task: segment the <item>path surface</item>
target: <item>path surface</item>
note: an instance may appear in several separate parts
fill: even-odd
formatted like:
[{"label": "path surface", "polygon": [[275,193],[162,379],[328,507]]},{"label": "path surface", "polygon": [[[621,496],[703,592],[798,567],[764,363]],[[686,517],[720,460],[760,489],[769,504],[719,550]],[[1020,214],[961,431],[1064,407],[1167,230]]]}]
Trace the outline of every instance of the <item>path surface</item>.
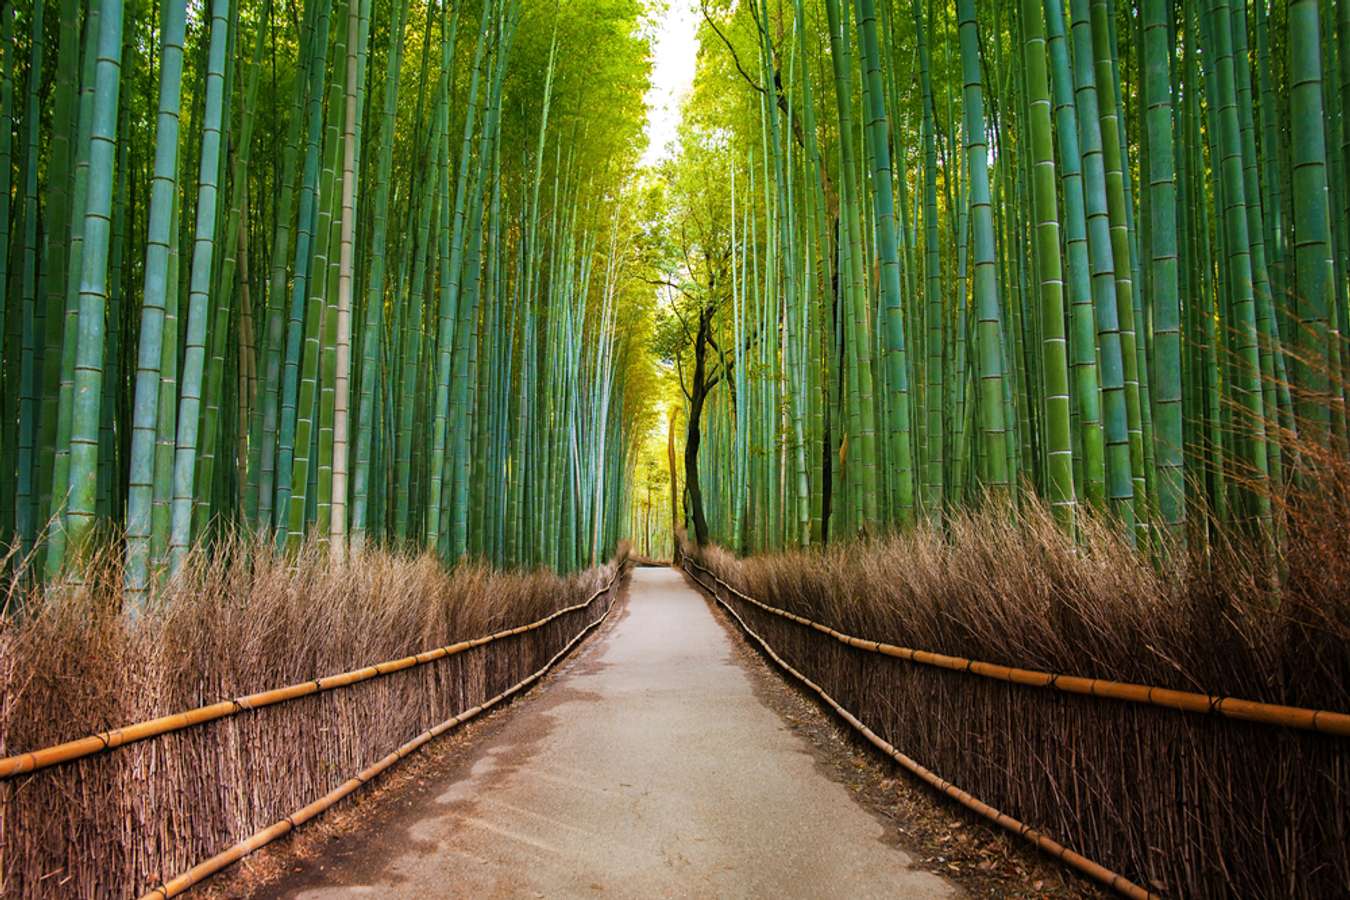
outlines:
[{"label": "path surface", "polygon": [[388,828],[358,831],[334,843],[322,869],[288,880],[280,896],[306,898],[399,897],[948,897],[957,891],[938,876],[909,867],[909,856],[886,842],[884,826],[817,768],[807,744],[755,696],[749,675],[736,661],[731,638],[679,573],[668,569],[636,569],[627,609],[620,621],[533,696],[517,703],[502,727],[482,740],[459,771],[446,771],[443,786]]}]

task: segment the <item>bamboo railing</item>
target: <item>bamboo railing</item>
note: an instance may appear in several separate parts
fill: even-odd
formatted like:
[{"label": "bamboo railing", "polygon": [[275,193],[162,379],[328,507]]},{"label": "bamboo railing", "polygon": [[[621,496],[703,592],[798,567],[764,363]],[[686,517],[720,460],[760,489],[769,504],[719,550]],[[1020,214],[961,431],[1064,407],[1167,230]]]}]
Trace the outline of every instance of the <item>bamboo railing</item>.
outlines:
[{"label": "bamboo railing", "polygon": [[688,559],[689,563],[714,579],[724,589],[762,610],[825,634],[848,646],[916,663],[1026,686],[1160,707],[1193,713],[1212,714],[1245,721],[1312,731],[1350,738],[1350,714],[1282,705],[1108,680],[1030,670],[898,646],[846,634],[826,625],[764,603],[743,593],[694,560]]},{"label": "bamboo railing", "polygon": [[143,740],[186,729],[246,712],[355,684],[440,660],[479,646],[540,628],[561,616],[584,608],[599,596],[611,590],[624,568],[620,562],[606,585],[596,591],[584,601],[558,610],[534,622],[474,639],[462,641],[413,655],[278,688],[259,692],[124,726],[66,742],[0,759],[0,781]]}]

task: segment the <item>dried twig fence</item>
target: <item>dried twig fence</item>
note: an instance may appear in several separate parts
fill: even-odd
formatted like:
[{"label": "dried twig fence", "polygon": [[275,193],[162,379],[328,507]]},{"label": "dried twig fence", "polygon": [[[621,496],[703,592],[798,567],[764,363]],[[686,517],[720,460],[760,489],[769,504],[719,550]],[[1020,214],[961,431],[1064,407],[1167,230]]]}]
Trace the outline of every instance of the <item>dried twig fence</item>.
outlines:
[{"label": "dried twig fence", "polygon": [[[1346,776],[1350,715],[1017,668],[902,647],[854,636],[751,597],[696,560],[685,557],[685,571],[721,605],[778,665],[809,687],[870,742],[918,777],[977,813],[1026,838],[1070,866],[1126,896],[1329,896],[1349,884]],[[1030,821],[1049,822],[1074,845],[1126,874],[1089,859],[947,781],[896,748],[909,746],[974,791]],[[1282,789],[1298,796],[1262,808],[1261,822],[1241,801]],[[1261,759],[1279,775],[1271,781],[1256,773]],[[1276,840],[1297,830],[1300,841]],[[1170,716],[1163,709],[1199,715]],[[1237,770],[1247,779],[1224,778]]]},{"label": "dried twig fence", "polygon": [[[45,817],[41,797],[64,796],[79,807],[84,830],[104,837],[41,848],[49,858],[78,857],[80,863],[38,873],[31,865],[5,865],[0,894],[18,896],[118,896],[173,897],[318,815],[425,744],[531,686],[609,616],[626,564],[620,559],[604,585],[585,599],[530,623],[409,656],[200,707],[0,759],[0,789],[9,781],[9,817],[0,816],[0,831]],[[231,772],[265,775],[252,783],[212,776],[227,766],[222,757],[232,757]],[[248,837],[217,853],[220,844],[236,840],[242,826]],[[335,773],[357,773],[330,790]],[[119,840],[127,825],[138,837],[132,841]]]}]

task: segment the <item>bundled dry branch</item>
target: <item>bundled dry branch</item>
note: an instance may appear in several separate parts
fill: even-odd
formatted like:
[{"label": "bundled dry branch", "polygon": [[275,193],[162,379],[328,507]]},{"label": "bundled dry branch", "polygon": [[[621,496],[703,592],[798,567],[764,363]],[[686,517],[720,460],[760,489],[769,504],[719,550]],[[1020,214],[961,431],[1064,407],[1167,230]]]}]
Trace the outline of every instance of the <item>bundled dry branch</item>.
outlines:
[{"label": "bundled dry branch", "polygon": [[617,569],[603,586],[579,603],[559,609],[536,621],[391,660],[382,661],[353,670],[332,674],[213,703],[135,723],[0,759],[0,780],[79,759],[101,752],[113,750],[131,743],[194,727],[213,721],[337,689],[431,663],[495,641],[507,639],[547,625],[554,620],[589,605],[599,593],[610,591],[619,575]]},{"label": "bundled dry branch", "polygon": [[[737,600],[749,603],[768,613],[779,616],[822,633],[847,646],[920,664],[1025,686],[1043,688],[1072,694],[1144,704],[1186,712],[1219,715],[1230,718],[1276,726],[1302,729],[1350,738],[1350,714],[1326,710],[1316,710],[1137,684],[1008,666],[901,646],[848,634],[827,625],[764,603],[730,585],[690,557],[685,560],[686,568],[714,578],[715,585],[709,585],[697,575],[692,575],[700,585],[720,599],[723,590],[733,594]],[[0,777],[4,774],[5,760],[0,760]]]},{"label": "bundled dry branch", "polygon": [[[265,688],[311,679],[530,623],[585,600],[609,579],[610,566],[566,578],[549,573],[503,574],[468,565],[448,574],[433,558],[366,552],[352,565],[333,569],[315,547],[288,561],[239,543],[187,569],[150,613],[133,624],[111,610],[119,593],[116,572],[35,599],[23,620],[0,622],[0,672],[9,687],[0,699],[0,757]],[[390,675],[221,720],[0,782],[0,895],[31,897],[96,897],[137,895],[314,800],[431,727],[491,698],[535,673],[603,610],[605,595],[553,619],[542,627]]]},{"label": "bundled dry branch", "polygon": [[[713,547],[702,554],[702,563],[749,596],[855,636],[999,664],[1317,709],[1350,711],[1350,534],[1332,524],[1345,519],[1347,480],[1328,479],[1282,505],[1288,528],[1279,587],[1260,576],[1263,557],[1237,541],[1204,558],[1179,559],[1165,575],[1124,545],[1107,524],[1087,522],[1080,542],[1065,538],[1045,509],[1031,504],[1015,515],[1003,509],[958,516],[944,527],[832,549],[741,560]],[[723,596],[774,650],[900,751],[1006,813],[1045,831],[1138,884],[1175,896],[1330,896],[1350,885],[1350,743],[1341,737],[1038,689],[861,650],[725,592]]]}]

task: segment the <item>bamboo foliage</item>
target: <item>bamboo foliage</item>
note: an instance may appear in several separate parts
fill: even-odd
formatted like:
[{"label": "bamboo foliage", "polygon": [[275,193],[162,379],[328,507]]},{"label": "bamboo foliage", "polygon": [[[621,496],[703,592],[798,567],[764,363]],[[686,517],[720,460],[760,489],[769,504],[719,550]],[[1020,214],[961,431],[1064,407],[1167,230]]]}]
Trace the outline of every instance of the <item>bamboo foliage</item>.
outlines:
[{"label": "bamboo foliage", "polygon": [[[631,427],[641,403],[626,404],[623,374],[639,357],[619,308],[632,302],[631,216],[617,214],[635,158],[642,107],[628,93],[588,81],[578,49],[598,47],[623,78],[642,77],[638,10],[574,2],[545,7],[509,0],[472,4],[305,0],[293,20],[274,4],[215,0],[203,9],[172,0],[123,7],[123,0],[28,0],[0,11],[0,332],[7,364],[0,374],[0,411],[9,423],[0,450],[8,484],[0,520],[19,579],[83,577],[83,561],[112,544],[124,558],[125,598],[138,611],[192,553],[234,529],[263,530],[284,551],[320,539],[337,565],[370,542],[429,547],[450,564],[468,555],[505,565],[580,567],[606,556],[622,534],[623,470],[632,456]],[[590,102],[607,107],[592,127],[577,131]],[[567,100],[550,111],[552,84],[566,82]]]},{"label": "bamboo foliage", "polygon": [[22,0],[0,11],[0,334],[7,364],[0,371],[0,525],[28,576],[79,578],[88,553],[115,545],[133,607],[190,555],[233,528],[263,531],[288,553],[313,536],[335,560],[382,541],[511,565],[576,567],[603,556],[646,503],[643,431],[663,409],[654,371],[686,378],[680,421],[688,463],[672,505],[697,532],[746,552],[880,533],[1000,496],[1044,495],[1074,531],[1083,506],[1114,517],[1143,551],[1210,542],[1231,527],[1282,539],[1281,497],[1325,451],[1343,452],[1350,193],[1336,176],[1350,167],[1350,14],[1345,3],[1117,0],[1024,0],[1013,12],[990,0],[768,0],[751,4],[709,3],[700,36],[705,52],[674,162],[635,178],[645,52],[637,7],[590,2],[305,0],[291,16],[265,2]]},{"label": "bamboo foliage", "polygon": [[[706,5],[700,38],[704,54],[687,109],[680,160],[669,167],[674,203],[664,218],[682,253],[663,275],[716,309],[705,342],[731,375],[717,382],[695,412],[702,445],[693,462],[704,497],[684,497],[685,520],[707,519],[709,539],[747,553],[901,527],[918,516],[936,519],[993,495],[1045,497],[1065,529],[1076,532],[1079,505],[1113,517],[1141,551],[1161,555],[1235,528],[1282,542],[1281,498],[1325,448],[1344,453],[1344,336],[1350,196],[1329,173],[1344,170],[1350,122],[1339,90],[1350,68],[1348,4],[1124,0],[1026,0],[1013,13],[987,0],[910,3],[770,2]],[[696,203],[697,169],[723,170],[721,208]],[[658,347],[688,372],[697,342],[692,328]],[[712,210],[726,249],[687,236]],[[732,270],[714,287],[697,268],[726,256]],[[798,444],[805,446],[805,498],[790,477]],[[796,528],[795,507],[809,508],[810,529]],[[816,97],[834,105],[830,116],[814,117]]]}]

